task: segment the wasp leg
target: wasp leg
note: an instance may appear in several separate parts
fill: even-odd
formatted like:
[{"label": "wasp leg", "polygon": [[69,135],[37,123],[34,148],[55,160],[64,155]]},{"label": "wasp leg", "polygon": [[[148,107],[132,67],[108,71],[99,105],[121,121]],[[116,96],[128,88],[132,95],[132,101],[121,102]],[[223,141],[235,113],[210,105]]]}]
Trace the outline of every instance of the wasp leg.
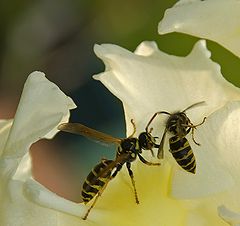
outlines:
[{"label": "wasp leg", "polygon": [[196,145],[200,146],[200,143],[197,142],[194,137],[194,131],[196,128],[204,123],[206,119],[206,117],[204,117],[201,123],[200,123],[196,125],[195,125],[190,122],[190,124],[186,125],[184,124],[182,125],[190,128],[187,130],[189,133],[191,128],[192,141],[193,140]]},{"label": "wasp leg", "polygon": [[132,133],[128,138],[134,137],[132,136],[135,134],[136,130],[136,126],[133,119],[131,119],[131,122],[133,126],[133,131]]},{"label": "wasp leg", "polygon": [[201,125],[205,122],[207,117],[204,117],[201,123],[200,123],[196,125],[194,125],[195,128]]},{"label": "wasp leg", "polygon": [[139,153],[138,155],[139,159],[145,164],[151,166],[158,166],[162,164],[159,163],[155,163],[149,162],[143,158]]},{"label": "wasp leg", "polygon": [[133,186],[135,199],[137,204],[139,204],[139,201],[136,188],[135,183],[135,182],[132,170],[131,169],[131,164],[132,163],[128,162],[126,164],[130,178],[131,178],[131,181]]},{"label": "wasp leg", "polygon": [[95,205],[98,199],[102,194],[106,187],[108,183],[111,179],[111,177],[105,184],[102,188],[101,191],[98,192],[93,202],[89,208],[84,216],[84,217],[81,218],[84,220],[86,220],[90,212]]},{"label": "wasp leg", "polygon": [[192,135],[192,139],[196,145],[200,146],[200,143],[196,142],[195,138],[194,137],[194,131],[196,128],[197,127],[201,125],[205,122],[206,118],[207,117],[204,117],[201,123],[200,123],[196,125],[192,125],[192,132],[191,130]]},{"label": "wasp leg", "polygon": [[152,149],[150,149],[150,150],[152,157],[155,157],[154,153]]},{"label": "wasp leg", "polygon": [[197,145],[200,146],[200,143],[197,142],[194,137],[194,129],[196,128],[192,128],[191,133],[193,142]]},{"label": "wasp leg", "polygon": [[122,164],[118,164],[116,167],[116,169],[113,174],[112,174],[110,178],[112,178],[110,179],[114,178],[121,169],[122,168]]}]

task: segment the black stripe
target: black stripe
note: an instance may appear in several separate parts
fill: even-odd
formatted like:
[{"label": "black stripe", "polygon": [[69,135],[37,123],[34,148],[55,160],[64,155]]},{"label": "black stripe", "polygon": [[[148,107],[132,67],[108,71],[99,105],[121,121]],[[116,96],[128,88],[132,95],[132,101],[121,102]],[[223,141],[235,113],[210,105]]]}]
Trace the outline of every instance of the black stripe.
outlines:
[{"label": "black stripe", "polygon": [[99,188],[95,188],[85,183],[84,182],[83,189],[84,191],[88,193],[88,192],[95,193],[96,194],[99,190],[100,186]]},{"label": "black stripe", "polygon": [[94,196],[90,194],[88,194],[83,191],[82,191],[81,195],[84,202],[86,203],[90,201],[95,195]]},{"label": "black stripe", "polygon": [[190,155],[189,157],[188,158],[191,156],[192,151],[190,146],[187,147],[181,150],[173,152],[172,154],[175,159],[179,159],[180,160],[186,158],[186,156]]},{"label": "black stripe", "polygon": [[97,174],[98,174],[103,170],[111,163],[114,161],[111,160],[103,159],[100,163],[95,166],[92,171],[93,171]]},{"label": "black stripe", "polygon": [[92,170],[87,177],[87,179],[85,180],[90,181],[88,182],[92,184],[94,180],[95,181],[97,178],[97,173],[96,176],[93,172]]},{"label": "black stripe", "polygon": [[190,155],[192,156],[186,159],[180,160],[176,159],[176,160],[179,164],[180,165],[183,167],[188,165],[190,162],[195,161],[195,159],[193,155]]},{"label": "black stripe", "polygon": [[90,181],[85,181],[83,185],[83,190],[88,191],[90,191],[92,187],[93,188],[98,189],[98,190],[102,187],[103,187],[105,183],[101,181],[97,180],[98,181],[93,181],[95,182],[94,184],[89,182]]},{"label": "black stripe", "polygon": [[185,166],[182,168],[189,172],[195,173],[196,167],[196,162],[195,161],[193,162],[189,165],[187,166]]},{"label": "black stripe", "polygon": [[[97,181],[100,173],[101,173],[107,168],[108,164],[109,164],[114,161],[110,160],[105,160],[105,161],[98,164],[94,167],[87,177],[87,179],[91,184],[95,184]],[[104,178],[108,178],[111,174],[111,170],[108,171],[110,172],[104,173],[104,175],[100,177]]]},{"label": "black stripe", "polygon": [[95,185],[102,187],[105,185],[105,182],[101,180],[103,178],[99,178],[96,182],[95,180],[94,186]]},{"label": "black stripe", "polygon": [[184,146],[186,142],[188,143],[187,139],[185,137],[179,138],[178,136],[174,136],[170,138],[169,141],[170,149],[174,151],[175,150],[177,150]]}]

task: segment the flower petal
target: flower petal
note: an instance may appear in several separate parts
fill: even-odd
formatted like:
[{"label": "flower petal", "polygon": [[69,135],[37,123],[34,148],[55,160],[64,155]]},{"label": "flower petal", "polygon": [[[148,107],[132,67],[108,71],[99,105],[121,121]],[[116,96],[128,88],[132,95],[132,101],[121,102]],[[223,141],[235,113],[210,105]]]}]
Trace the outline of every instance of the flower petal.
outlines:
[{"label": "flower petal", "polygon": [[52,192],[47,189],[39,183],[36,181],[32,179],[28,179],[24,185],[24,195],[32,201],[41,206],[46,207],[50,209],[58,210],[60,212],[72,215],[73,216],[79,217],[79,218],[85,214],[87,210],[87,207],[83,204],[77,204],[58,196]]},{"label": "flower petal", "polygon": [[57,86],[46,79],[43,73],[39,72],[34,72],[27,79],[13,123],[10,121],[8,122],[0,121],[0,133],[1,137],[0,142],[3,153],[0,159],[0,178],[1,182],[0,191],[0,226],[12,225],[16,226],[29,225],[63,226],[70,225],[72,226],[83,225],[80,217],[76,218],[86,207],[77,204],[64,199],[49,191],[33,179],[32,180],[31,163],[30,155],[28,151],[31,144],[42,138],[51,138],[58,130],[55,128],[62,122],[67,122],[69,117],[69,110],[75,107],[73,101],[62,92]]},{"label": "flower petal", "polygon": [[3,149],[6,143],[7,139],[9,135],[10,130],[12,125],[12,120],[0,120],[0,157],[1,157]]},{"label": "flower petal", "polygon": [[[114,45],[107,45],[95,46],[95,52],[104,62],[106,66],[106,71],[94,77],[99,80],[115,95],[123,102],[127,124],[127,134],[131,134],[132,126],[129,119],[134,119],[138,132],[143,131],[150,117],[156,112],[162,110],[172,112],[184,109],[194,103],[201,101],[206,101],[206,105],[202,105],[195,109],[191,109],[187,113],[193,124],[197,124],[201,122],[204,116],[208,116],[206,122],[195,132],[195,139],[202,145],[199,147],[194,144],[190,136],[189,141],[197,158],[197,175],[190,175],[182,170],[176,163],[169,152],[165,151],[165,158],[168,162],[172,162],[173,170],[169,176],[173,174],[172,181],[172,195],[177,198],[184,199],[204,197],[221,192],[225,192],[234,186],[235,177],[234,172],[239,172],[239,169],[227,168],[222,160],[226,161],[226,150],[231,150],[233,146],[228,146],[222,143],[227,137],[231,138],[233,134],[240,134],[237,129],[230,132],[233,125],[231,121],[228,127],[221,130],[222,123],[226,122],[231,111],[235,111],[239,106],[234,104],[228,108],[222,108],[228,101],[240,99],[239,90],[223,78],[220,72],[220,67],[209,59],[210,55],[209,51],[206,49],[204,41],[199,41],[195,46],[191,53],[186,57],[179,57],[168,55],[159,51],[154,43],[150,42],[144,42],[137,49],[135,54]],[[158,118],[151,126],[154,128],[153,133],[161,138],[165,125],[163,116]],[[229,157],[231,164],[239,158],[235,152],[233,159]],[[209,116],[209,115],[219,109],[219,115]],[[228,131],[228,134],[221,134],[222,131]],[[237,150],[235,141],[233,149]],[[167,143],[165,149],[167,149]]]},{"label": "flower petal", "polygon": [[[127,124],[127,134],[131,134],[132,126],[129,119],[134,119],[138,130],[143,130],[151,116],[156,112],[163,110],[171,112],[184,109],[194,103],[201,101],[206,101],[206,105],[197,108],[197,114],[195,110],[188,111],[192,120],[198,122],[204,117],[224,105],[229,100],[240,99],[240,93],[238,89],[224,79],[221,74],[219,65],[213,62],[209,59],[210,53],[206,48],[205,41],[202,40],[197,43],[189,55],[185,57],[178,57],[166,54],[157,49],[156,45],[152,42],[143,42],[137,49],[135,54],[117,46],[108,44],[100,45],[96,45],[94,50],[98,57],[102,59],[106,66],[105,72],[93,77],[99,80],[115,95],[123,102]],[[158,131],[159,126],[155,126],[153,131]],[[189,113],[194,112],[194,114]]]},{"label": "flower petal", "polygon": [[67,120],[69,116],[69,109],[76,108],[72,100],[60,91],[60,90],[55,84],[50,82],[46,79],[44,74],[40,72],[33,72],[28,78],[25,84],[24,88],[14,120],[10,133],[3,152],[4,157],[9,156],[22,157],[28,150],[31,144],[44,137],[51,138],[57,131],[56,127],[60,123]]},{"label": "flower petal", "polygon": [[27,225],[32,226],[76,226],[80,226],[89,225],[89,223],[81,219],[81,215],[77,215],[78,213],[81,214],[82,206],[72,202],[64,199],[49,191],[35,181],[31,180],[24,183],[21,181],[15,180],[11,180],[8,185],[7,189],[8,190],[4,192],[4,196],[0,197],[1,202],[0,207],[0,226],[23,226]]},{"label": "flower petal", "polygon": [[198,137],[199,141],[202,145],[199,147],[193,144],[195,154],[197,163],[197,171],[196,175],[188,175],[184,172],[180,171],[175,171],[173,176],[172,195],[177,198],[196,198],[209,195],[217,192],[230,190],[228,196],[228,202],[232,203],[239,203],[235,205],[240,208],[240,198],[239,196],[235,197],[238,191],[232,192],[240,187],[238,172],[240,171],[240,154],[239,150],[240,132],[239,123],[240,125],[240,102],[231,102],[208,117],[207,120],[196,133]]},{"label": "flower petal", "polygon": [[230,210],[223,205],[219,207],[218,206],[218,211],[219,215],[223,220],[227,222],[232,226],[240,226],[240,213],[237,213]]},{"label": "flower petal", "polygon": [[229,50],[236,55],[240,57],[240,45],[239,41],[240,37],[240,0],[210,0],[206,1],[196,0],[180,0],[171,8],[166,11],[163,20],[159,23],[159,27],[158,29],[160,34],[164,34],[176,31],[188,34],[195,36],[212,40],[220,44]]}]

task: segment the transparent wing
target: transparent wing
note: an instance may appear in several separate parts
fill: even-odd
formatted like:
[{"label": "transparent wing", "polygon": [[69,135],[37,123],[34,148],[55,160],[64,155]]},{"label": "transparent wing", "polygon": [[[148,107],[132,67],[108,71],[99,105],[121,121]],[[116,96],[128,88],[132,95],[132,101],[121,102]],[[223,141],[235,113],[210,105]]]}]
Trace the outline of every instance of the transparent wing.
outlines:
[{"label": "transparent wing", "polygon": [[159,146],[158,151],[157,157],[160,159],[163,159],[164,157],[164,149],[163,151],[164,146],[165,138],[167,131],[166,127],[165,129]]},{"label": "transparent wing", "polygon": [[117,138],[115,138],[109,135],[98,131],[83,125],[79,123],[64,123],[58,126],[58,128],[59,130],[71,133],[80,135],[105,143],[114,143],[119,144],[121,141],[121,139]]}]

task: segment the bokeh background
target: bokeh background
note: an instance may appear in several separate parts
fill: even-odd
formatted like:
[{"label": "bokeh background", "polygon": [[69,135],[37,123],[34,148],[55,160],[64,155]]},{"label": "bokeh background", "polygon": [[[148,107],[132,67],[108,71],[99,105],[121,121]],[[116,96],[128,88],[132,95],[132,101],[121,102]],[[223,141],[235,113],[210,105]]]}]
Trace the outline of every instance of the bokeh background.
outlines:
[{"label": "bokeh background", "polygon": [[[140,1],[134,0],[130,1],[124,0],[119,1],[95,0],[48,0],[34,1],[26,0],[18,1],[14,0],[10,1],[2,0],[0,6],[0,118],[13,118],[25,80],[32,71],[37,70],[45,72],[47,78],[55,83],[68,95],[73,98],[78,108],[72,112],[71,122],[79,122],[118,137],[125,137],[125,124],[121,102],[115,97],[99,82],[92,79],[92,75],[104,71],[104,65],[94,54],[93,49],[94,43],[113,43],[134,51],[138,44],[144,40],[155,40],[158,44],[160,49],[171,54],[183,56],[189,53],[197,38],[175,33],[161,36],[157,32],[158,22],[162,19],[165,10],[175,4],[177,0],[144,0]],[[53,140],[39,142],[33,145],[31,149],[33,160],[33,171],[37,180],[56,193],[73,201],[79,202],[82,183],[90,170],[102,157],[114,158],[115,152],[114,147],[102,146],[87,139],[79,136],[63,133],[59,133]],[[233,55],[213,42],[208,41],[208,47],[212,52],[212,59],[221,64],[224,76],[235,85],[240,86],[240,80],[238,76],[240,69],[239,60]]]}]

